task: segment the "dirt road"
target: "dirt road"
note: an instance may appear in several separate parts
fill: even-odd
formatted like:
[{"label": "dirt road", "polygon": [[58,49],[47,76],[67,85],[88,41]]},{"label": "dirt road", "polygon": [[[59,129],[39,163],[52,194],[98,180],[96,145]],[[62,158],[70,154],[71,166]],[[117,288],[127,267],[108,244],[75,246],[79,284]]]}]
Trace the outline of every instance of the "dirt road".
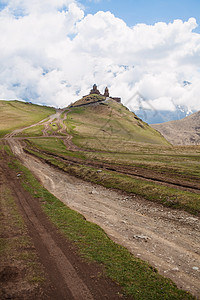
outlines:
[{"label": "dirt road", "polygon": [[[134,178],[161,184],[169,187],[176,188],[182,190],[189,191],[200,194],[200,183],[197,178],[193,178],[193,180],[188,180],[187,176],[180,173],[178,177],[170,176],[174,174],[168,174],[164,173],[154,170],[143,168],[139,166],[132,166],[112,164],[100,161],[90,160],[88,159],[87,161],[76,158],[70,158],[70,164],[74,164],[79,163],[91,166],[97,168],[114,171],[115,172],[128,175]],[[17,129],[10,133],[4,137],[11,142],[12,138],[22,140],[25,138],[16,136],[25,129],[31,128],[38,125],[42,124],[44,128],[42,133],[45,138],[49,138],[53,137],[55,138],[62,139],[67,149],[67,150],[75,152],[77,151],[82,152],[102,152],[94,150],[81,148],[76,145],[72,142],[72,135],[67,133],[67,127],[65,122],[67,115],[70,111],[65,109],[57,109],[55,114],[52,115],[47,119],[41,121],[25,128]],[[58,155],[51,153],[51,156],[59,160],[66,162],[68,159],[62,157]],[[57,129],[53,131],[51,126],[56,124]],[[33,139],[38,138],[37,136],[35,137],[30,137]]]},{"label": "dirt road", "polygon": [[[10,280],[10,274],[3,274],[4,277],[7,276],[7,281],[4,285],[3,292],[0,287],[0,299],[43,299],[59,300],[64,299],[69,300],[73,299],[77,300],[108,299],[132,299],[123,296],[121,288],[111,280],[104,276],[101,267],[91,263],[89,264],[80,259],[74,246],[61,235],[42,210],[37,199],[33,197],[21,186],[15,172],[8,168],[6,156],[0,161],[0,181],[4,181],[9,187],[15,200],[19,207],[26,223],[28,229],[29,235],[32,239],[41,263],[44,267],[46,282],[39,290],[31,289],[31,287],[26,288],[20,275],[17,277],[13,286],[12,276]],[[20,149],[15,145],[15,150]],[[1,274],[1,265],[0,263],[0,276]]]},{"label": "dirt road", "polygon": [[35,158],[24,153],[19,140],[11,139],[9,141],[13,151],[23,162],[37,177],[47,189],[59,199],[82,214],[89,220],[96,223],[102,227],[113,240],[125,246],[135,255],[147,261],[158,269],[161,274],[172,279],[179,287],[189,291],[198,297],[200,293],[200,221],[199,217],[194,217],[187,213],[169,209],[134,196],[126,196],[119,192],[114,191],[82,181],[67,174],[51,167]]}]

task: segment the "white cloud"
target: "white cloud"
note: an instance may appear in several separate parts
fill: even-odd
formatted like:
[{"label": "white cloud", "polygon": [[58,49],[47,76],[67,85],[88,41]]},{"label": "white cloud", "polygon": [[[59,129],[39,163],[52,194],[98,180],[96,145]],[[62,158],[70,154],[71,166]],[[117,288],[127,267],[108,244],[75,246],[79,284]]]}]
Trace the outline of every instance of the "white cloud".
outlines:
[{"label": "white cloud", "polygon": [[30,1],[24,0],[5,0],[5,3],[7,3],[7,7],[6,7],[5,11],[15,15],[24,14],[42,13],[46,13],[50,11],[66,8],[70,3],[74,2],[76,1],[70,0],[28,0]]},{"label": "white cloud", "polygon": [[[36,103],[42,103],[58,106],[66,106],[73,101],[88,93],[93,83],[97,83],[102,91],[107,84],[113,96],[121,96],[124,103],[131,99],[129,105],[136,110],[138,106],[137,97],[132,97],[139,92],[148,104],[157,109],[174,111],[176,105],[184,105],[196,110],[200,109],[199,93],[200,70],[199,66],[200,56],[200,34],[192,32],[197,26],[196,20],[192,17],[186,22],[178,20],[168,24],[160,22],[152,26],[144,24],[139,24],[130,29],[125,22],[109,12],[99,12],[94,15],[84,16],[84,12],[75,0],[7,0],[7,6],[0,13],[0,35],[1,39],[0,48],[1,55],[0,60],[1,69],[0,76],[0,99],[26,99]],[[190,85],[183,85],[184,81],[192,82]]]},{"label": "white cloud", "polygon": [[140,105],[146,110],[159,110],[163,111],[162,110],[166,111],[167,110],[171,111],[175,111],[176,108],[173,102],[173,99],[169,97],[161,97],[151,100],[151,99],[147,101],[141,101]]}]

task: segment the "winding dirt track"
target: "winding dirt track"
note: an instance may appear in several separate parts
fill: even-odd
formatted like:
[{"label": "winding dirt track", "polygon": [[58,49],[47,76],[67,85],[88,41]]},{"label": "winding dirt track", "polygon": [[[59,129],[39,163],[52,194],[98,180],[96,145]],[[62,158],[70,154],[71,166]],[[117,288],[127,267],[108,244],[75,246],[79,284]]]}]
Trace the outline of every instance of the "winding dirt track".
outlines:
[{"label": "winding dirt track", "polygon": [[48,190],[67,205],[81,213],[89,220],[96,223],[102,227],[113,240],[125,246],[135,255],[147,261],[158,269],[161,274],[172,279],[179,287],[189,291],[198,297],[200,294],[200,283],[199,279],[200,273],[200,219],[187,213],[169,209],[147,201],[136,196],[126,196],[119,192],[114,191],[82,181],[56,169],[25,153],[24,152],[19,140],[9,139],[9,143],[13,151],[22,161],[37,177]]},{"label": "winding dirt track", "polygon": [[[133,298],[123,296],[122,289],[110,279],[104,276],[104,272],[101,267],[93,263],[88,264],[82,261],[73,245],[62,236],[48,219],[42,210],[38,201],[22,188],[15,173],[8,168],[7,163],[7,156],[5,155],[4,159],[0,161],[0,173],[5,174],[4,179],[12,191],[13,196],[20,207],[28,228],[41,262],[45,268],[47,281],[45,289],[41,290],[39,295],[30,296],[29,300],[36,299],[60,299],[89,300],[95,299],[99,300],[106,299],[131,299]],[[62,109],[58,111],[48,119],[22,129],[18,129],[7,135],[5,139],[12,149],[14,154],[27,165],[24,159],[29,157],[24,153],[20,142],[21,138],[13,138],[23,130],[43,123],[44,127],[43,135],[47,137],[52,121],[57,122],[60,134],[67,129],[61,118]]]},{"label": "winding dirt track", "polygon": [[[115,165],[103,162],[91,161],[90,160],[84,161],[77,158],[65,158],[58,155],[54,155],[47,152],[48,155],[54,157],[59,160],[73,164],[83,164],[119,173],[128,175],[137,179],[141,179],[147,181],[152,181],[152,182],[186,191],[190,191],[195,193],[200,194],[200,183],[197,178],[193,178],[193,181],[188,181],[187,176],[181,175],[178,177],[171,176],[168,174],[162,172],[151,170],[146,169],[136,166],[119,165],[115,164]],[[67,117],[69,110],[65,113],[65,109],[57,109],[55,114],[51,115],[48,119],[43,120],[38,123],[32,125],[25,128],[14,130],[13,132],[6,135],[5,139],[9,140],[13,138],[20,140],[24,140],[24,137],[16,137],[16,135],[20,133],[25,129],[26,129],[42,124],[44,125],[43,133],[43,137],[48,138],[54,137],[55,138],[62,139],[67,149],[67,150],[77,152],[75,151],[84,152],[102,152],[97,150],[84,149],[77,146],[72,142],[72,136],[67,133],[67,127],[64,121]],[[56,122],[58,130],[52,132],[51,124]],[[37,137],[29,137],[32,139],[39,138]],[[64,114],[63,118],[61,117],[63,112]]]}]

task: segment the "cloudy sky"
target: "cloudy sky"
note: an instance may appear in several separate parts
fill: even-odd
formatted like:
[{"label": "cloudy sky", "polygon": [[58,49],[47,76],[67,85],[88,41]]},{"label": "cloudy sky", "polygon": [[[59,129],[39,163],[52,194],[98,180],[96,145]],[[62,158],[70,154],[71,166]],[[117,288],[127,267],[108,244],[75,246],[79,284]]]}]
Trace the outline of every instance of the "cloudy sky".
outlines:
[{"label": "cloudy sky", "polygon": [[[19,99],[59,107],[64,107],[88,93],[95,82],[102,93],[106,85],[108,86],[112,95],[122,97],[124,104],[128,104],[132,109],[136,110],[143,100],[143,106],[150,107],[160,110],[175,110],[177,104],[193,110],[200,110],[200,30],[198,26],[200,22],[200,0],[194,0],[100,0],[7,0],[0,0],[0,99]],[[141,99],[138,95],[142,95]]]}]

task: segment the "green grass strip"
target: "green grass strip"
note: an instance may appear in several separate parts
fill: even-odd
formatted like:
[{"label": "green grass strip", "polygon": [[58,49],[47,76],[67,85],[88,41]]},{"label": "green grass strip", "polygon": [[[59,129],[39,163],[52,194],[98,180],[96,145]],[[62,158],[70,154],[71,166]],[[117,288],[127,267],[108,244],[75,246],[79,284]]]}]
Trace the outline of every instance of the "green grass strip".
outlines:
[{"label": "green grass strip", "polygon": [[18,134],[16,135],[22,137],[32,136],[34,137],[38,136],[42,136],[43,135],[44,125],[38,125],[30,128],[28,128],[24,130]]},{"label": "green grass strip", "polygon": [[187,292],[178,289],[174,283],[170,280],[165,278],[158,274],[156,269],[152,268],[149,264],[135,257],[129,253],[127,249],[111,241],[102,229],[98,226],[90,222],[86,221],[82,215],[70,209],[40,185],[30,171],[15,160],[9,165],[17,170],[22,172],[22,176],[20,178],[25,189],[29,191],[33,196],[39,198],[39,199],[44,210],[54,224],[63,232],[65,236],[76,244],[82,256],[89,261],[99,262],[104,267],[106,275],[110,277],[124,288],[125,293],[132,295],[134,299],[153,299],[157,300],[162,299],[168,299],[173,300],[182,299],[196,299]]},{"label": "green grass strip", "polygon": [[143,197],[148,200],[159,203],[167,207],[178,209],[182,209],[192,214],[196,215],[200,214],[200,195],[191,192],[185,191],[155,183],[139,179],[136,179],[130,176],[113,172],[103,170],[101,173],[97,172],[97,169],[90,167],[81,165],[69,165],[55,159],[45,154],[38,153],[32,150],[27,150],[28,152],[41,158],[52,165],[57,167],[67,172],[72,175],[76,176],[87,181],[102,185],[108,188],[115,188],[124,191],[128,193],[133,193]]},{"label": "green grass strip", "polygon": [[[79,158],[83,160],[87,159],[86,158],[85,154],[81,152],[73,152],[69,150],[66,150],[66,147],[62,139],[48,138],[49,139],[43,138],[39,139],[34,141],[30,139],[26,140],[27,147],[30,148],[35,148],[42,151],[46,151],[50,156],[52,153],[55,154],[60,155],[65,158],[66,157],[72,157]],[[43,147],[40,146],[40,143],[43,143]]]}]

